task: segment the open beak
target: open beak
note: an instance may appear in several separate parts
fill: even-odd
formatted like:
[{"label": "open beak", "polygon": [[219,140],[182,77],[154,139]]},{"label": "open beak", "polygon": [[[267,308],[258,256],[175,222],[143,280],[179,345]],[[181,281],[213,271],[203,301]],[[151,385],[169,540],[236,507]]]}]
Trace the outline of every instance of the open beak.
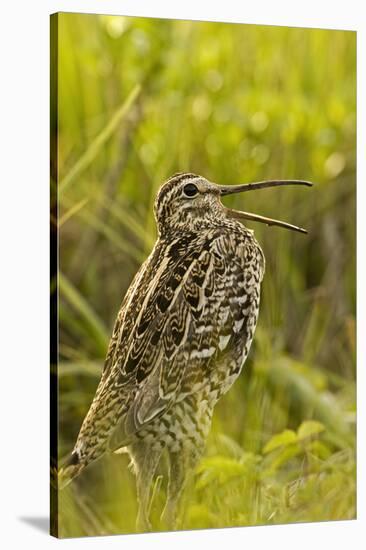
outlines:
[{"label": "open beak", "polygon": [[[222,185],[218,186],[220,191],[220,195],[223,196],[248,191],[278,186],[297,185],[312,187],[310,186],[314,185],[310,182],[301,180],[272,180],[268,181],[259,182],[242,184],[231,186]],[[225,208],[227,215],[232,218],[261,222],[269,226],[273,225],[304,233],[308,233],[305,229],[288,223],[250,213],[234,210],[229,208]]]}]

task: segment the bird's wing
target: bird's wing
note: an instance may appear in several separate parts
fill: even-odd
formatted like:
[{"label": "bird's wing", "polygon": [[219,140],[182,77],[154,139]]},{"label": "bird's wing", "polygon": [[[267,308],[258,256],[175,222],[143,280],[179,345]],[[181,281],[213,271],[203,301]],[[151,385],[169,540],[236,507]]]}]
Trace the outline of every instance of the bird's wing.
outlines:
[{"label": "bird's wing", "polygon": [[85,446],[87,441],[99,441],[109,439],[114,431],[118,440],[135,432],[160,415],[177,399],[181,387],[187,393],[193,392],[208,378],[218,356],[231,347],[231,335],[242,328],[249,305],[243,299],[243,289],[245,285],[245,271],[248,243],[244,242],[242,235],[225,235],[216,232],[203,240],[198,234],[194,240],[183,236],[176,239],[167,247],[157,247],[151,260],[137,277],[135,288],[129,295],[119,327],[115,332],[110,362],[98,388],[95,398],[79,435],[80,445]]},{"label": "bird's wing", "polygon": [[130,315],[126,315],[130,308],[131,301],[136,291],[139,287],[146,271],[147,260],[143,263],[133,279],[123,300],[118,313],[113,329],[112,335],[110,339],[106,356],[103,368],[102,375],[98,388],[101,389],[104,383],[110,374],[112,368],[115,361],[116,355],[121,344],[121,337],[124,326],[124,334],[128,334],[131,330],[133,326],[133,317]]},{"label": "bird's wing", "polygon": [[189,252],[171,268],[162,271],[160,281],[141,313],[134,333],[133,344],[124,367],[126,380],[130,372],[134,375],[136,394],[123,421],[125,434],[134,433],[163,413],[179,398],[194,392],[208,382],[218,360],[232,350],[240,333],[240,354],[244,345],[242,335],[245,330],[251,306],[258,307],[260,270],[250,270],[258,280],[249,281],[246,268],[252,262],[257,263],[259,254],[240,234],[232,235],[216,233],[204,242],[198,240],[197,245],[190,247]]}]

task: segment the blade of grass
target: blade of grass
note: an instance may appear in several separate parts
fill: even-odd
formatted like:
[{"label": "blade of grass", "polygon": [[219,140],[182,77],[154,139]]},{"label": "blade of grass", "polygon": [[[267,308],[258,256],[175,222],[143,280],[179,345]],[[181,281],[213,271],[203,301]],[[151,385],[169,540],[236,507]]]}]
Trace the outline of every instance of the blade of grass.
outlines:
[{"label": "blade of grass", "polygon": [[136,85],[131,92],[125,101],[116,112],[112,118],[102,131],[97,135],[88,148],[64,177],[63,177],[59,183],[59,196],[67,188],[74,178],[80,174],[95,158],[104,144],[114,132],[120,123],[128,113],[141,91],[141,85]]},{"label": "blade of grass", "polygon": [[88,203],[90,199],[88,198],[84,198],[69,209],[64,215],[59,218],[58,226],[60,227],[74,215],[80,210]]},{"label": "blade of grass", "polygon": [[95,229],[106,237],[111,243],[118,248],[128,256],[134,259],[139,263],[141,263],[145,260],[146,256],[139,250],[129,242],[120,237],[120,235],[113,228],[98,219],[92,214],[85,211],[80,213],[82,217],[88,224],[92,225]]},{"label": "blade of grass", "polygon": [[147,242],[150,249],[152,248],[155,242],[155,234],[149,235],[143,225],[132,215],[126,210],[128,209],[113,203],[112,201],[104,201],[104,204],[110,213],[111,212],[122,225],[134,233],[139,240],[143,242]]},{"label": "blade of grass", "polygon": [[353,445],[354,438],[351,430],[344,419],[344,416],[335,398],[329,393],[318,391],[307,379],[294,369],[291,363],[291,359],[284,356],[272,364],[270,368],[266,368],[268,377],[268,382],[273,389],[286,388],[287,394],[292,396],[293,401],[304,407],[313,411],[314,419],[318,419],[325,424],[333,436],[334,441],[337,441],[341,446]]},{"label": "blade of grass", "polygon": [[58,365],[58,377],[73,375],[72,376],[83,374],[81,375],[85,375],[98,378],[101,374],[102,370],[102,366],[101,362],[84,360],[86,361],[79,360],[74,362],[63,362]]},{"label": "blade of grass", "polygon": [[75,310],[82,318],[88,327],[90,332],[95,339],[99,347],[105,351],[107,347],[109,335],[105,326],[93,309],[90,306],[85,299],[66,277],[60,271],[59,276],[59,286],[60,294],[72,305]]}]

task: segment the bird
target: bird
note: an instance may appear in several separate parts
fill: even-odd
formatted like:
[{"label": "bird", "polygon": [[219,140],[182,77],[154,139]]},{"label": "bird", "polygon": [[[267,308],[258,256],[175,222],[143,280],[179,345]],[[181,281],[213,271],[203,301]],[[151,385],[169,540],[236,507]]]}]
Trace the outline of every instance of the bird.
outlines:
[{"label": "bird", "polygon": [[107,452],[128,452],[135,473],[138,504],[136,530],[144,532],[151,530],[149,514],[152,483],[163,452],[168,456],[168,482],[166,502],[161,520],[171,529],[176,528],[182,496],[204,452],[215,405],[230,388],[238,377],[249,353],[258,318],[261,286],[265,270],[264,254],[254,235],[242,222],[250,220],[306,233],[305,229],[285,222],[225,207],[220,199],[232,194],[272,187],[292,185],[311,186],[311,182],[300,180],[274,180],[234,185],[219,185],[193,173],[177,173],[159,187],[154,206],[158,237],[151,253],[136,274],[124,298],[115,322],[99,384],[90,407],[82,424],[74,448],[57,475],[60,489]]}]

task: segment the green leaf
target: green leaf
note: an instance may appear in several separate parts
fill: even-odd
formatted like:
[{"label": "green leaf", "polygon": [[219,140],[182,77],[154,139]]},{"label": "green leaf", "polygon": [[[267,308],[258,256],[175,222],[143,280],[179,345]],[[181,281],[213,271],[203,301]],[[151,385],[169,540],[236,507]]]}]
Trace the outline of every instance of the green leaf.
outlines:
[{"label": "green leaf", "polygon": [[310,442],[310,443],[307,447],[307,451],[311,453],[321,460],[326,460],[331,456],[331,452],[328,446],[322,442],[318,440],[315,440]]},{"label": "green leaf", "polygon": [[203,526],[210,526],[214,527],[217,523],[217,518],[208,508],[208,507],[202,504],[193,504],[188,507],[187,513],[187,523],[190,528],[199,528]]},{"label": "green leaf", "polygon": [[286,464],[292,459],[302,453],[303,451],[296,441],[292,443],[277,449],[276,452],[271,455],[271,459],[269,462],[269,466],[263,469],[260,475],[261,479],[272,477],[282,466]]},{"label": "green leaf", "polygon": [[325,429],[325,425],[320,422],[312,420],[308,420],[308,421],[301,422],[303,423],[299,426],[297,433],[299,441],[309,437],[320,433],[324,431]]},{"label": "green leaf", "polygon": [[237,477],[241,477],[254,470],[259,458],[251,453],[245,453],[240,461],[220,455],[204,458],[201,462],[197,469],[197,473],[201,474],[197,482],[196,487],[198,490],[206,487],[214,481],[224,484],[230,480]]},{"label": "green leaf", "polygon": [[268,453],[278,448],[283,446],[287,446],[297,442],[297,434],[292,430],[287,429],[282,432],[273,436],[267,443],[264,448],[263,451],[264,454]]}]

